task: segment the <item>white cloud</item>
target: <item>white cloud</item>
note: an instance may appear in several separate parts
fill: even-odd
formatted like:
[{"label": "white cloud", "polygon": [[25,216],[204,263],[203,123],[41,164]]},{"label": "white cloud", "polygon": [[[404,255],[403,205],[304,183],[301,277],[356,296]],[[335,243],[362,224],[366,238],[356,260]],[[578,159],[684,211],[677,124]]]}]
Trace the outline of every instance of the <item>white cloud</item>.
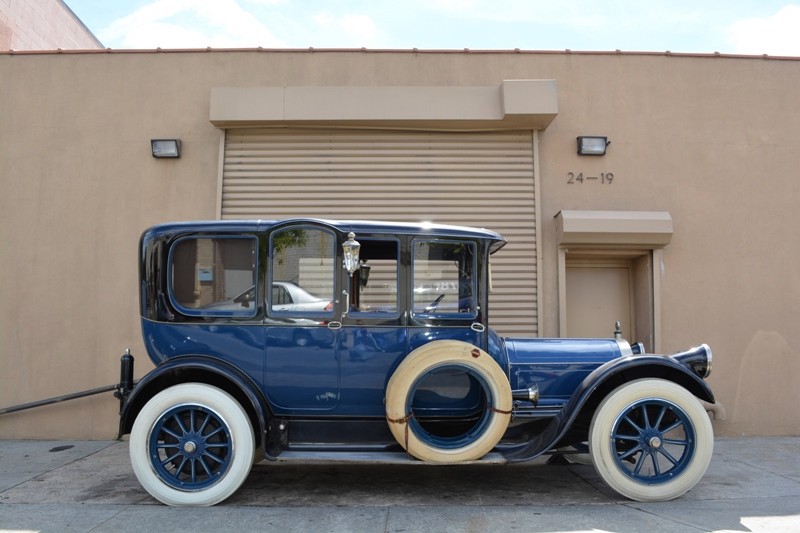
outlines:
[{"label": "white cloud", "polygon": [[780,9],[775,15],[765,18],[755,18],[740,20],[732,24],[728,29],[728,33],[737,53],[800,56],[800,6],[794,5],[787,5]]},{"label": "white cloud", "polygon": [[339,46],[365,47],[370,45],[375,42],[379,33],[376,25],[371,17],[364,15],[359,15],[347,14],[339,16],[335,16],[325,12],[315,14],[313,18],[315,23],[325,30],[333,35]]},{"label": "white cloud", "polygon": [[534,2],[527,0],[435,0],[430,3],[426,0],[423,5],[437,11],[451,15],[455,17],[460,17],[501,22],[521,22],[539,24],[563,24],[579,27],[597,27],[605,23],[607,18],[604,14],[608,3],[599,4],[592,0],[587,1],[557,2]]},{"label": "white cloud", "polygon": [[266,26],[240,6],[236,0],[157,0],[140,8],[131,14],[116,20],[98,33],[99,39],[112,48],[196,48],[215,47],[219,48],[250,47],[284,47],[285,43],[276,38]]}]

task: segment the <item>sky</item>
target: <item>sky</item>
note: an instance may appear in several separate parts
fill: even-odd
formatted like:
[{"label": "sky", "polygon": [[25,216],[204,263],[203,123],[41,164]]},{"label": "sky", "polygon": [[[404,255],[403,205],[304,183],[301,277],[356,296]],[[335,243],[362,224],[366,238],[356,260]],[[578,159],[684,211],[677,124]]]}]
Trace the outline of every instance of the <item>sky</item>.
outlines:
[{"label": "sky", "polygon": [[547,50],[706,53],[788,56],[800,56],[800,0],[523,0],[64,0],[73,11],[105,46],[114,49],[195,48],[328,48],[484,50]]}]

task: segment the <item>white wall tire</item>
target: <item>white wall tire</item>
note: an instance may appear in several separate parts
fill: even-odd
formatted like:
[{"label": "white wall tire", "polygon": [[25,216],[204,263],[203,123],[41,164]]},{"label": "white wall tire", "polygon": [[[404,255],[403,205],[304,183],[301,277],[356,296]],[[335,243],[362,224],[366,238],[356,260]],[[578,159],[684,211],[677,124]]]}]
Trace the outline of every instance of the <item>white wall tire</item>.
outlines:
[{"label": "white wall tire", "polygon": [[709,417],[697,399],[684,388],[672,382],[659,379],[640,379],[618,387],[603,400],[594,415],[590,428],[590,452],[595,469],[607,484],[625,497],[643,502],[672,500],[690,490],[703,476],[711,460],[714,442],[713,431]]},{"label": "white wall tire", "polygon": [[250,471],[254,457],[254,434],[249,418],[238,402],[226,392],[209,385],[198,383],[185,383],[163,390],[147,402],[135,420],[130,437],[130,458],[135,475],[145,490],[159,501],[171,506],[211,506],[231,496],[243,483]]},{"label": "white wall tire", "polygon": [[[450,340],[430,342],[415,350],[401,363],[388,382],[386,394],[386,415],[391,432],[399,444],[411,455],[421,460],[436,462],[456,462],[480,459],[497,444],[507,429],[512,409],[511,391],[508,379],[502,369],[485,351],[465,342]],[[441,439],[430,434],[417,423],[410,408],[417,385],[425,376],[437,370],[450,367],[465,371],[482,383],[488,406],[474,432],[455,440]]]}]

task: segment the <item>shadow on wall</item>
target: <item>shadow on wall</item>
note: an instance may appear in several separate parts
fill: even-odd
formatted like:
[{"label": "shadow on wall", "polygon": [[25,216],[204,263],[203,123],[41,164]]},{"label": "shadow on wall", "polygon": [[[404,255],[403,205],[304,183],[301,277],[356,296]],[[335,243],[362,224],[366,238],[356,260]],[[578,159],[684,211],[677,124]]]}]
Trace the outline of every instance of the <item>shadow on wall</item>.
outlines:
[{"label": "shadow on wall", "polygon": [[[728,411],[730,423],[737,427],[737,432],[746,435],[800,435],[800,410],[796,408],[800,401],[800,356],[779,332],[758,330],[744,352],[741,363],[733,408]],[[780,381],[791,385],[785,388],[775,387],[776,376],[781,376]]]}]

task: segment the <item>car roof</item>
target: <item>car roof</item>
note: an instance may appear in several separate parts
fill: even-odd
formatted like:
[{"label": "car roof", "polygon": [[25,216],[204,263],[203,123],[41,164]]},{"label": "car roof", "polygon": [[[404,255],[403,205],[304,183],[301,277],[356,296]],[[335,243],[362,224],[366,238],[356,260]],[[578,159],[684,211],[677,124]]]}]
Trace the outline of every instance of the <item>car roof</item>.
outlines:
[{"label": "car roof", "polygon": [[144,232],[151,237],[188,232],[210,232],[265,231],[283,226],[309,224],[324,225],[341,232],[353,232],[357,235],[377,233],[433,236],[437,237],[468,238],[492,241],[491,249],[492,253],[505,245],[506,241],[501,235],[491,230],[464,226],[423,223],[413,223],[361,220],[338,220],[307,218],[295,218],[280,220],[223,220],[173,222],[156,225]]}]

